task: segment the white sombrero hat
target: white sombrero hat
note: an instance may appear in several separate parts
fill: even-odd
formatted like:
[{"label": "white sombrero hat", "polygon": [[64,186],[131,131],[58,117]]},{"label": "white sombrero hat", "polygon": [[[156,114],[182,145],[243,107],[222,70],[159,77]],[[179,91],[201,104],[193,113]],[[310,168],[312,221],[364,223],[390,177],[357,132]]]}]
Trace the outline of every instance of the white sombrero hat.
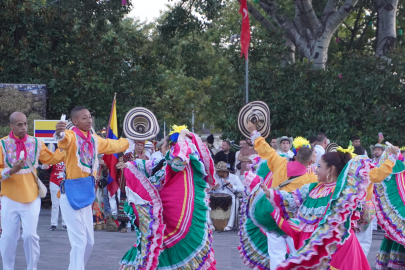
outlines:
[{"label": "white sombrero hat", "polygon": [[133,140],[138,140],[143,141],[151,139],[157,136],[160,130],[157,119],[153,113],[149,110],[145,108],[141,107],[137,107],[132,109],[126,114],[123,125],[123,131],[127,137]]},{"label": "white sombrero hat", "polygon": [[256,128],[259,133],[265,138],[269,136],[270,132],[270,112],[269,108],[265,102],[259,101],[254,101],[247,104],[240,110],[238,118],[238,127],[240,131],[244,136],[248,138],[250,137],[250,133],[247,128],[247,124],[250,122],[256,124]]}]

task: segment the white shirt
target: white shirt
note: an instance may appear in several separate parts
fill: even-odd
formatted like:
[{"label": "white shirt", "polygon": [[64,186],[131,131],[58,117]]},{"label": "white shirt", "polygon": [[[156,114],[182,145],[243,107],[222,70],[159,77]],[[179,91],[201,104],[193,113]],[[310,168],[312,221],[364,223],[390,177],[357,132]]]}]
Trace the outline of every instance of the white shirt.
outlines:
[{"label": "white shirt", "polygon": [[294,153],[290,150],[286,153],[281,151],[277,151],[278,154],[281,155],[288,156],[289,160],[292,160],[294,156]]},{"label": "white shirt", "polygon": [[[244,187],[243,185],[237,176],[231,173],[229,173],[228,177],[224,180],[225,179],[221,179],[216,173],[215,176],[216,182],[220,184],[220,187],[213,191],[213,193],[224,193],[234,196],[233,192],[237,191],[238,192],[242,192],[244,191]],[[226,183],[225,184],[225,180],[230,183],[232,186],[231,188],[230,185],[223,187]]]},{"label": "white shirt", "polygon": [[325,154],[325,150],[322,146],[318,145],[315,145],[314,151],[315,150],[317,156],[317,160],[315,164],[317,166],[321,157]]}]

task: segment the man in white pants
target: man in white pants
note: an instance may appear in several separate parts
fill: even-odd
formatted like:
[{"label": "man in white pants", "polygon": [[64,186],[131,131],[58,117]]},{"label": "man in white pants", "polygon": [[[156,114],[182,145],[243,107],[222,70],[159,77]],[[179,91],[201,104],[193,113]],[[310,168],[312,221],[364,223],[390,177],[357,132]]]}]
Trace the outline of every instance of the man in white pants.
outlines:
[{"label": "man in white pants", "polygon": [[31,162],[34,168],[38,168],[38,160],[45,164],[54,164],[58,163],[64,158],[58,150],[54,153],[50,152],[42,142],[33,137],[27,135],[27,130],[28,126],[26,116],[22,113],[16,112],[10,115],[10,125],[11,131],[9,135],[0,141],[0,166],[1,196],[1,217],[3,230],[0,241],[0,248],[3,264],[3,270],[14,270],[17,242],[20,237],[20,220],[23,228],[22,238],[24,242],[24,250],[26,259],[27,269],[32,270],[36,270],[40,254],[39,237],[37,234],[37,228],[40,210],[41,202],[36,181],[26,162]]},{"label": "man in white pants", "polygon": [[[71,115],[72,122],[75,126],[72,131],[66,129],[67,122],[63,121],[57,123],[54,136],[58,141],[58,147],[63,150],[65,154],[66,172],[66,179],[61,185],[61,193],[60,204],[66,225],[71,246],[69,270],[84,270],[94,244],[94,231],[93,222],[92,201],[87,206],[88,201],[83,201],[79,199],[90,194],[94,194],[94,186],[87,185],[94,182],[94,175],[99,165],[98,154],[111,154],[123,152],[128,148],[131,142],[125,139],[114,140],[108,139],[104,139],[96,135],[91,135],[92,121],[90,112],[85,107],[77,107],[72,110]],[[82,197],[75,197],[78,193]],[[73,185],[80,185],[80,189],[79,187]]]},{"label": "man in white pants", "polygon": [[[217,184],[211,188],[213,193],[223,193],[228,194],[232,196],[232,204],[230,212],[230,217],[226,227],[225,226],[224,231],[230,231],[234,227],[234,223],[237,209],[239,205],[234,193],[235,192],[244,192],[244,187],[238,177],[233,174],[229,172],[226,162],[221,161],[217,164],[215,177]],[[211,217],[209,217],[209,223],[212,231],[216,229],[213,227]]]},{"label": "man in white pants", "polygon": [[[60,199],[57,195],[60,189],[60,184],[64,179],[65,164],[66,163],[62,162],[52,166],[52,168],[50,180],[50,189],[52,205],[51,218],[51,226],[50,230],[55,231],[58,225],[59,216],[60,208]],[[62,228],[67,231],[67,228],[64,221],[62,214]]]},{"label": "man in white pants", "polygon": [[[297,251],[294,246],[294,242],[292,238],[288,236],[286,237],[282,236],[278,236],[276,233],[270,232],[266,232],[268,245],[268,250],[270,257],[270,270],[275,270],[279,264],[285,260],[286,256],[286,254],[290,254],[292,255],[296,253]],[[289,252],[287,252],[287,251],[287,246],[288,244]]]}]

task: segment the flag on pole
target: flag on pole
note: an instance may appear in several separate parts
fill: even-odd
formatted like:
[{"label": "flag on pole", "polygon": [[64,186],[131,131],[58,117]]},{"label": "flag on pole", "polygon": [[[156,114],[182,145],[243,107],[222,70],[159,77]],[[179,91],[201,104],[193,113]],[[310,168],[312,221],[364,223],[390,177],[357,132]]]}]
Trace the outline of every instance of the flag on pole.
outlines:
[{"label": "flag on pole", "polygon": [[[108,190],[111,196],[115,194],[117,191],[119,187],[118,180],[118,175],[116,167],[115,167],[118,162],[118,154],[113,154],[111,155],[104,155],[103,159],[105,163],[109,170],[107,190]],[[116,105],[116,101],[114,96],[114,98],[110,116],[110,122],[109,126],[107,130],[107,138],[117,140],[118,138],[118,127],[117,122]]]},{"label": "flag on pole", "polygon": [[241,4],[239,12],[242,16],[242,24],[240,42],[241,40],[241,58],[244,53],[246,60],[248,57],[248,53],[251,36],[250,29],[250,24],[249,20],[247,4],[246,0],[241,0],[240,2]]}]

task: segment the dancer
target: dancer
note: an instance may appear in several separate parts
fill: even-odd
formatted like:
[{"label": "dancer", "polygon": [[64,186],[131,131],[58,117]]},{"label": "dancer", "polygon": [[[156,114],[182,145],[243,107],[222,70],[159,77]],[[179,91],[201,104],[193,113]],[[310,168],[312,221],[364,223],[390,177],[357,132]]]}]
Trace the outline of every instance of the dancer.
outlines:
[{"label": "dancer", "polygon": [[63,121],[57,123],[54,137],[58,140],[58,147],[64,150],[66,167],[66,180],[61,183],[61,190],[60,203],[62,212],[66,225],[71,246],[69,270],[83,270],[90,256],[94,241],[94,234],[92,205],[95,199],[95,185],[93,176],[96,172],[99,166],[98,154],[110,154],[122,152],[129,148],[131,141],[122,138],[118,140],[104,139],[96,135],[91,135],[92,120],[90,112],[85,107],[75,107],[71,112],[71,118],[74,126],[73,130],[66,130],[67,123]]},{"label": "dancer", "polygon": [[166,137],[162,148],[168,150],[165,156],[153,170],[151,166],[152,161],[139,160],[118,164],[118,168],[125,170],[128,203],[125,208],[137,233],[136,244],[123,256],[120,269],[216,269],[215,264],[214,253],[211,247],[212,237],[208,222],[209,209],[207,205],[207,197],[206,188],[215,185],[214,174],[214,166],[209,150],[197,135],[190,133],[185,126],[173,126],[173,130],[170,136]]},{"label": "dancer", "polygon": [[364,155],[351,160],[351,154],[346,151],[339,152],[327,153],[321,157],[317,171],[319,183],[308,184],[290,193],[284,191],[270,190],[263,183],[261,186],[267,199],[261,196],[251,208],[257,218],[272,216],[277,226],[294,239],[295,246],[298,250],[297,254],[293,254],[285,261],[280,264],[277,269],[318,269],[340,269],[344,270],[355,269],[371,269],[352,228],[359,215],[357,207],[359,202],[364,199],[368,182],[368,173],[371,168],[370,162]]},{"label": "dancer", "polygon": [[[58,150],[53,153],[42,142],[33,137],[27,135],[28,126],[25,114],[19,112],[15,112],[11,114],[9,119],[11,132],[8,136],[0,140],[0,170],[1,192],[1,218],[3,230],[0,241],[0,250],[2,258],[4,270],[13,270],[14,268],[17,244],[20,234],[20,219],[21,219],[23,231],[22,236],[24,243],[24,250],[26,258],[27,269],[37,269],[37,265],[40,255],[39,237],[37,231],[41,202],[36,181],[27,163],[30,162],[34,168],[38,168],[38,160],[44,164],[55,164],[60,163],[63,159],[64,155]],[[21,151],[25,155],[19,159]]]},{"label": "dancer", "polygon": [[382,155],[378,157],[377,167],[370,172],[370,180],[375,183],[374,188],[373,200],[376,208],[376,212],[378,223],[385,231],[385,235],[376,258],[376,269],[405,269],[405,238],[404,234],[405,228],[405,209],[404,205],[405,199],[404,189],[405,165],[398,159],[399,151],[397,147],[390,147],[385,149]]},{"label": "dancer", "polygon": [[[294,151],[297,154],[296,159],[298,161],[288,162],[286,158],[281,156],[269,145],[265,142],[264,138],[260,136],[260,134],[256,132],[252,137],[256,150],[261,158],[267,161],[268,167],[272,173],[272,178],[271,187],[290,192],[306,184],[318,182],[315,174],[311,173],[308,173],[308,168],[311,163],[313,155],[313,151],[310,147],[309,141],[306,140],[301,137],[297,138],[295,142]],[[270,261],[270,270],[276,269],[279,264],[284,260],[287,253],[287,244],[291,253],[295,252],[294,244],[291,238],[283,233],[276,225],[272,227],[260,227],[262,230],[266,232],[268,244],[268,250]],[[251,205],[256,203],[257,194],[255,193],[250,199]],[[249,215],[255,225],[259,226],[259,222],[253,217],[255,216]],[[255,132],[255,127],[253,124],[247,126]],[[245,186],[251,186],[252,184],[246,181],[244,181]],[[245,176],[248,179],[252,179],[252,177]]]}]

